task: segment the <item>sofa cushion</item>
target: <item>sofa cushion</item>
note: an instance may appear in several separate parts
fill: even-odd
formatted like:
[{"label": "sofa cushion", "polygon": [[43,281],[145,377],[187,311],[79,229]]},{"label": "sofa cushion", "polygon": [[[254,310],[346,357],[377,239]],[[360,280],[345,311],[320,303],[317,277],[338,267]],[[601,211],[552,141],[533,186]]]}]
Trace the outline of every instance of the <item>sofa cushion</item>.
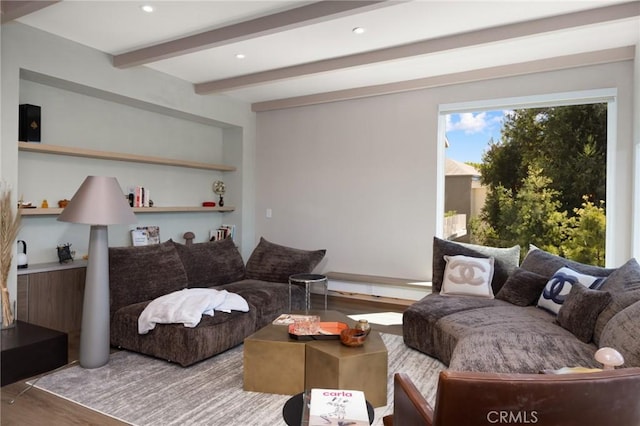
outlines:
[{"label": "sofa cushion", "polygon": [[432,288],[433,293],[440,292],[442,285],[444,273],[446,265],[444,258],[445,255],[453,256],[456,255],[485,258],[494,257],[494,274],[492,280],[492,288],[494,295],[498,292],[509,276],[518,265],[520,253],[520,247],[516,245],[510,248],[500,248],[453,242],[444,240],[434,237],[433,244]]},{"label": "sofa cushion", "polygon": [[607,305],[611,299],[610,293],[596,290],[592,290],[580,285],[572,285],[571,289],[558,313],[557,320],[559,325],[568,330],[583,342],[588,343],[592,340],[593,332],[597,318],[600,313]]},{"label": "sofa cushion", "polygon": [[[223,285],[220,288],[237,294],[243,297],[249,304],[251,308],[256,310],[256,330],[268,324],[288,309],[289,295],[289,286],[281,283],[253,280],[249,279]],[[305,292],[303,288],[299,286],[291,286],[292,311],[301,310],[305,308]]]},{"label": "sofa cushion", "polygon": [[462,295],[494,298],[491,286],[491,282],[494,272],[494,258],[482,258],[463,256],[464,255],[451,256],[445,255],[444,257],[446,264],[441,293],[443,295]]},{"label": "sofa cushion", "polygon": [[509,277],[496,296],[497,299],[503,300],[518,306],[526,306],[533,305],[538,299],[548,280],[546,277],[526,270],[521,268],[516,268]]},{"label": "sofa cushion", "polygon": [[180,324],[159,324],[147,334],[138,334],[138,318],[149,302],[143,302],[123,307],[113,314],[111,322],[111,345],[138,352],[180,364],[185,367],[225,351],[242,343],[246,337],[255,331],[256,309],[251,305],[249,312],[232,311],[231,313],[215,312],[214,316],[204,315],[197,327],[190,328]]},{"label": "sofa cushion", "polygon": [[[570,332],[555,324],[555,317],[551,314],[535,307],[519,307],[503,302],[502,305],[458,312],[441,318],[435,325],[436,344],[439,348],[439,355],[443,356],[442,361],[448,363],[456,353],[460,356],[458,349],[460,343],[473,336],[479,336],[478,343],[483,340],[495,342],[499,341],[501,336],[533,335],[544,336],[552,340],[577,340]],[[525,372],[520,370],[521,362],[524,367],[530,365],[530,358],[534,358],[536,363],[545,356],[549,356],[544,347],[511,346],[509,350],[497,356],[505,359],[510,358],[509,365],[513,372]],[[473,358],[481,358],[483,354],[473,351],[463,356],[469,359],[463,363],[474,366]],[[495,351],[493,347],[486,345],[484,351]]]},{"label": "sofa cushion", "polygon": [[168,241],[164,243],[144,246],[116,247],[109,248],[109,262],[110,312],[112,313],[125,306],[154,299],[161,296],[187,287],[187,275],[177,251],[172,241]]},{"label": "sofa cushion", "polygon": [[578,366],[590,368],[602,367],[592,358],[597,348],[593,345],[582,342],[574,337],[567,331],[555,325],[557,329],[565,331],[566,335],[531,333],[520,331],[488,334],[478,333],[466,336],[460,340],[455,349],[449,364],[449,370],[507,373],[528,373],[535,374],[547,369],[554,370],[569,366]]},{"label": "sofa cushion", "polygon": [[611,293],[612,299],[608,306],[600,313],[595,326],[593,339],[596,344],[599,344],[599,340],[603,330],[609,320],[625,308],[640,300],[640,266],[636,260],[632,258],[609,275],[601,288]]},{"label": "sofa cushion", "polygon": [[284,246],[272,243],[261,237],[260,242],[251,254],[246,266],[246,278],[251,279],[274,282],[287,283],[290,275],[302,273],[310,273],[324,257],[326,252],[325,249],[309,251]]},{"label": "sofa cushion", "polygon": [[549,280],[545,286],[542,293],[539,298],[537,306],[553,313],[557,314],[570,291],[572,286],[581,285],[593,289],[599,289],[605,279],[602,277],[597,277],[577,272],[568,267],[561,267]]},{"label": "sofa cushion", "polygon": [[537,273],[551,279],[557,270],[564,266],[569,267],[574,270],[581,273],[599,277],[605,277],[611,274],[615,269],[604,268],[599,266],[587,265],[552,254],[531,245],[529,250],[520,267],[529,271]]},{"label": "sofa cushion", "polygon": [[228,238],[223,240],[185,245],[174,242],[175,246],[184,266],[188,279],[188,287],[211,287],[244,279],[245,271],[244,262],[232,239]]},{"label": "sofa cushion", "polygon": [[600,347],[611,347],[619,351],[623,356],[625,360],[624,367],[640,367],[640,338],[638,338],[638,330],[640,330],[640,302],[636,302],[615,315],[607,324],[602,333],[600,340]]},{"label": "sofa cushion", "polygon": [[403,336],[405,344],[413,348],[447,362],[452,348],[441,343],[447,337],[442,335],[436,325],[440,320],[452,314],[497,306],[510,306],[507,302],[501,300],[477,297],[451,296],[444,296],[439,293],[432,293],[408,307],[403,314]]}]

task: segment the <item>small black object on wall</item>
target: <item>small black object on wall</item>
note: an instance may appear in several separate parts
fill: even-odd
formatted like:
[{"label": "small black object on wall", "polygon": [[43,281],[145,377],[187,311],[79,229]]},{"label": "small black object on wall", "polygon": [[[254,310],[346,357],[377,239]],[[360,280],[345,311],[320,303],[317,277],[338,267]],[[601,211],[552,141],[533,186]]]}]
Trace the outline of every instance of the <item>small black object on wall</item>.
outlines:
[{"label": "small black object on wall", "polygon": [[27,104],[21,104],[19,107],[19,141],[28,142],[41,142],[41,107],[39,106]]}]

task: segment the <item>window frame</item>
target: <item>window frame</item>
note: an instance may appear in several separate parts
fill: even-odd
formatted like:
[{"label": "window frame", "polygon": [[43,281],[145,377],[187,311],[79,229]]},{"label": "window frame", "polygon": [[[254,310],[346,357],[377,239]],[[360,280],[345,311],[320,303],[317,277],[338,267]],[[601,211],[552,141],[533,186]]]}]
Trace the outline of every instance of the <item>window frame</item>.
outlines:
[{"label": "window frame", "polygon": [[445,158],[446,115],[458,113],[490,111],[504,109],[516,109],[563,106],[603,103],[607,103],[607,162],[606,188],[607,194],[605,202],[607,207],[605,247],[605,264],[611,267],[609,253],[613,252],[615,236],[611,220],[616,217],[617,208],[615,200],[616,177],[615,170],[617,146],[617,89],[613,88],[541,94],[529,96],[501,98],[463,102],[442,104],[438,105],[437,159],[436,166],[437,182],[435,235],[442,238],[444,223],[445,178],[444,164]]}]

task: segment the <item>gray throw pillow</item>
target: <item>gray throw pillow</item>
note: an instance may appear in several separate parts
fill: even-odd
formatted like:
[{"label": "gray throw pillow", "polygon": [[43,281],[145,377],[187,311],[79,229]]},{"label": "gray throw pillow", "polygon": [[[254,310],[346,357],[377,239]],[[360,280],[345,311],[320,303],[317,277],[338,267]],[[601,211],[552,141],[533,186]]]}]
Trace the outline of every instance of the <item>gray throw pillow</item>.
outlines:
[{"label": "gray throw pillow", "polygon": [[539,298],[548,280],[543,276],[520,268],[516,268],[509,277],[496,296],[496,299],[503,300],[518,306],[526,306],[533,305]]},{"label": "gray throw pillow", "polygon": [[145,246],[115,247],[109,247],[109,254],[110,312],[112,313],[121,308],[136,303],[152,300],[166,294],[186,288],[187,284],[187,276],[181,260],[172,241],[168,241],[163,243]]},{"label": "gray throw pillow", "polygon": [[325,256],[326,250],[323,249],[310,251],[274,244],[261,237],[260,242],[254,250],[249,259],[246,266],[246,278],[265,281],[287,283],[290,275],[304,273],[310,273]]},{"label": "gray throw pillow", "polygon": [[245,273],[245,268],[243,259],[231,238],[227,238],[222,240],[185,245],[174,242],[176,248],[184,266],[188,279],[188,287],[211,287],[237,281],[244,279]]},{"label": "gray throw pillow", "polygon": [[582,341],[586,343],[591,342],[596,321],[599,314],[611,300],[611,295],[607,292],[589,289],[579,284],[573,284],[558,313],[557,320],[558,324],[569,331]]},{"label": "gray throw pillow", "polygon": [[640,301],[640,266],[636,260],[632,258],[610,274],[600,289],[611,292],[612,297],[612,301],[601,313],[598,317],[594,331],[594,343],[599,344],[600,337],[608,321],[612,318],[619,312],[636,302]]},{"label": "gray throw pillow", "polygon": [[636,367],[640,366],[640,338],[638,338],[638,330],[640,330],[640,302],[636,302],[615,315],[607,324],[602,333],[599,347],[611,347],[619,351],[623,356],[625,360],[623,367]]},{"label": "gray throw pillow", "polygon": [[520,267],[543,276],[549,279],[562,267],[569,267],[579,273],[600,277],[605,277],[612,273],[615,269],[606,268],[584,264],[561,257],[550,253],[531,245],[529,251],[522,262]]},{"label": "gray throw pillow", "polygon": [[461,255],[472,257],[485,258],[493,257],[495,259],[494,264],[494,273],[492,281],[492,289],[494,294],[498,293],[501,288],[511,273],[518,267],[520,252],[520,248],[518,245],[508,248],[500,248],[453,242],[434,237],[433,246],[432,285],[432,291],[436,293],[440,292],[442,285],[446,264],[444,257],[446,255],[450,256]]}]

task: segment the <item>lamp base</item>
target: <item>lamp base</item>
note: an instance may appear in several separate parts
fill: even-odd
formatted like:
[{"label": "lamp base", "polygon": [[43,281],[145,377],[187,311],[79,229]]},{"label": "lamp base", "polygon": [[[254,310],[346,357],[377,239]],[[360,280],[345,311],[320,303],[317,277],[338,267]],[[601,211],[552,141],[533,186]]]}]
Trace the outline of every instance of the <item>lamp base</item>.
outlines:
[{"label": "lamp base", "polygon": [[108,363],[110,350],[109,303],[109,278],[108,255],[108,230],[106,225],[91,225],[84,295],[82,325],[80,339],[80,352],[79,361],[81,366],[88,369],[100,367]]}]

